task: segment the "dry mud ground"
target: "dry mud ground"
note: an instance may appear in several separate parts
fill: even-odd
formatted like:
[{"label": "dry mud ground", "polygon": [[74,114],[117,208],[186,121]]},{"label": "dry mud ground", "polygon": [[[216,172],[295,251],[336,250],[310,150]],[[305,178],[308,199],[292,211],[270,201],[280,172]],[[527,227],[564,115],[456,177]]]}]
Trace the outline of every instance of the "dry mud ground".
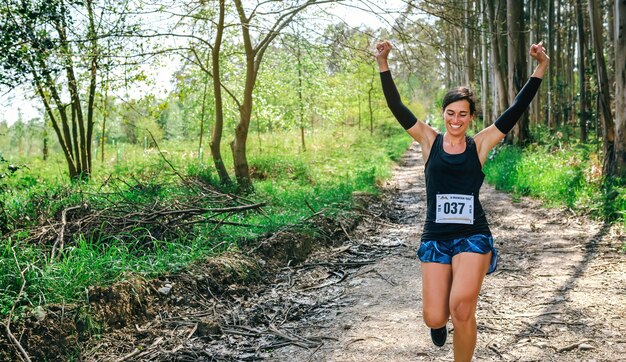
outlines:
[{"label": "dry mud ground", "polygon": [[[626,258],[619,250],[625,239],[617,229],[573,215],[569,210],[543,209],[536,200],[525,199],[513,201],[510,196],[485,184],[481,197],[489,218],[500,256],[498,270],[485,279],[478,305],[478,340],[475,355],[476,361],[613,361],[626,360]],[[297,334],[305,336],[323,336],[328,339],[319,348],[308,350],[291,346],[274,351],[268,360],[282,361],[453,361],[451,340],[442,348],[432,346],[428,331],[421,321],[420,272],[415,256],[425,204],[423,165],[418,145],[414,145],[405,157],[388,187],[396,190],[393,201],[402,217],[380,228],[373,227],[371,222],[364,222],[352,238],[354,244],[401,243],[395,252],[355,272],[346,282],[341,299],[349,302],[344,307],[336,309],[323,324],[293,327]]]},{"label": "dry mud ground", "polygon": [[[394,178],[386,185],[382,199],[371,202],[364,208],[362,222],[354,230],[345,232],[348,240],[342,244],[321,249],[302,262],[284,267],[261,284],[221,286],[219,294],[213,295],[214,285],[205,286],[192,274],[173,280],[152,281],[143,287],[153,290],[173,289],[166,299],[133,299],[128,305],[144,311],[151,302],[153,307],[146,317],[81,345],[80,360],[95,361],[453,361],[451,338],[443,348],[434,347],[421,320],[421,278],[419,264],[415,257],[425,205],[423,163],[418,145],[413,145],[396,170]],[[486,184],[481,193],[500,255],[498,271],[486,278],[478,305],[478,339],[475,356],[476,361],[626,361],[626,259],[620,248],[626,240],[619,230],[575,215],[567,210],[542,208],[538,202],[528,199],[512,200],[510,196]],[[140,286],[131,287],[135,294]]]}]

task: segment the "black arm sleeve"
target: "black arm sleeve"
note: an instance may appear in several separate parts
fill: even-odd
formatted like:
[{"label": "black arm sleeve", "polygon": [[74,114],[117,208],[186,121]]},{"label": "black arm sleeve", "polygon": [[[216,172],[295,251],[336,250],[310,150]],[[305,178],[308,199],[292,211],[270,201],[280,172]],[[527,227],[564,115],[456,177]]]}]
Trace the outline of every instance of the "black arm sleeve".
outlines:
[{"label": "black arm sleeve", "polygon": [[402,102],[398,91],[393,81],[390,71],[380,72],[380,77],[381,79],[383,92],[389,108],[395,117],[405,130],[407,130],[412,127],[417,123],[417,119],[413,114]]},{"label": "black arm sleeve", "polygon": [[531,77],[517,95],[513,103],[493,124],[504,134],[508,133],[515,125],[521,116],[525,111],[536,94],[538,90],[542,80],[541,78]]}]

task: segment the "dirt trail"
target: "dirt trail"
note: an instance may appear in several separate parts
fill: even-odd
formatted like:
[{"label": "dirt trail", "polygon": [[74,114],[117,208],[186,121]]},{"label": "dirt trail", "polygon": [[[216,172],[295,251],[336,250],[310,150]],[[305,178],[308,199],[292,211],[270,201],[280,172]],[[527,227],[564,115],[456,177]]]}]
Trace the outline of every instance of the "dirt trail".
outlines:
[{"label": "dirt trail", "polygon": [[[575,216],[568,210],[544,209],[537,202],[527,199],[513,201],[510,196],[485,184],[481,195],[500,254],[498,271],[486,278],[479,302],[477,316],[479,332],[475,360],[548,361],[626,361],[626,257],[618,251],[625,238],[613,228]],[[338,304],[313,320],[300,320],[283,326],[302,340],[324,340],[323,344],[306,349],[292,344],[275,350],[267,356],[270,361],[452,361],[451,338],[443,348],[434,347],[421,320],[421,275],[415,255],[425,204],[423,165],[418,145],[414,145],[406,155],[389,185],[392,219],[385,221],[374,216],[364,221],[351,237],[352,243],[349,250],[358,250],[365,245],[396,245],[386,249],[387,254],[372,263],[354,271],[333,291],[318,289],[318,293],[331,293],[337,298],[326,298]]]},{"label": "dirt trail", "polygon": [[[81,356],[84,361],[382,361],[452,361],[451,338],[443,348],[433,347],[421,317],[421,279],[418,261],[415,257],[425,205],[423,166],[419,146],[415,143],[404,157],[380,200],[371,200],[363,212],[363,221],[349,233],[348,241],[334,248],[323,247],[303,262],[288,266],[256,283],[234,282],[237,278],[223,275],[225,271],[241,269],[239,257],[216,261],[168,279],[140,283],[121,290],[128,301],[123,303],[107,289],[93,295],[109,296],[130,311],[136,310],[146,315],[83,344]],[[500,254],[499,269],[485,280],[477,314],[479,332],[475,361],[626,361],[626,257],[618,250],[626,239],[617,230],[572,214],[569,210],[546,209],[531,199],[512,200],[510,196],[485,184],[481,195]],[[345,239],[350,227],[342,226],[332,240]],[[116,307],[108,313],[115,315],[122,309]],[[223,282],[216,284],[211,281],[217,278]]]}]

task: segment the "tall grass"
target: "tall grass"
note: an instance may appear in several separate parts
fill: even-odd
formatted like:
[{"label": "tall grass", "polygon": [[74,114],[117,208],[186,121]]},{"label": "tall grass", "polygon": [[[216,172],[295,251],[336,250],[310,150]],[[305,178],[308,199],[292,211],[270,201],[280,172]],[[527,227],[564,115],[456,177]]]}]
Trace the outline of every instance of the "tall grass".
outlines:
[{"label": "tall grass", "polygon": [[581,213],[610,220],[620,220],[626,224],[624,212],[626,208],[626,188],[614,182],[610,187],[601,175],[602,165],[598,155],[593,147],[586,145],[563,146],[547,145],[535,145],[522,149],[510,146],[503,146],[496,149],[483,169],[486,175],[486,181],[501,189],[523,196],[527,195],[539,198],[549,206],[564,206]]},{"label": "tall grass", "polygon": [[[218,229],[212,224],[196,224],[192,234],[171,240],[151,240],[148,248],[142,238],[146,233],[141,229],[122,235],[108,235],[106,241],[93,236],[98,234],[74,235],[60,258],[52,264],[49,259],[51,246],[27,242],[28,230],[51,219],[58,220],[63,209],[86,202],[93,211],[121,201],[142,205],[175,200],[194,191],[181,184],[177,174],[196,176],[217,185],[217,177],[208,155],[198,156],[196,143],[161,143],[160,147],[168,161],[175,167],[175,173],[158,152],[128,145],[114,151],[105,163],[95,160],[92,181],[69,183],[63,161],[58,155],[45,162],[38,160],[20,160],[28,165],[9,179],[2,180],[5,186],[2,211],[7,218],[4,235],[0,235],[0,314],[5,315],[13,305],[21,284],[20,270],[25,270],[26,288],[20,307],[27,308],[48,303],[79,303],[85,300],[85,288],[98,284],[108,284],[132,274],[150,277],[184,268],[198,260],[244,242],[248,243],[281,227],[297,223],[311,214],[309,206],[330,215],[341,213],[351,207],[351,196],[354,191],[377,192],[377,184],[390,176],[392,163],[401,156],[411,142],[399,125],[380,125],[371,137],[368,132],[353,129],[311,132],[307,134],[307,150],[302,151],[298,132],[251,135],[248,147],[248,158],[255,191],[246,198],[267,202],[264,212],[233,216],[230,220],[256,226],[245,228],[225,225]],[[223,154],[225,163],[232,166],[232,160],[225,144]]]}]

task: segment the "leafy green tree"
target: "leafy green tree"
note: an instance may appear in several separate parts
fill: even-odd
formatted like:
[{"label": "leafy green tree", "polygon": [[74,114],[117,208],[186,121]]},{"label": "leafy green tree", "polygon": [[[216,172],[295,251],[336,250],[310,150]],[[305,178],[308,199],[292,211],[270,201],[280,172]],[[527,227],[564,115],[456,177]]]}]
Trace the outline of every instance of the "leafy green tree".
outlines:
[{"label": "leafy green tree", "polygon": [[30,156],[36,151],[43,147],[43,136],[44,126],[43,122],[40,118],[36,117],[28,120],[25,125],[25,137],[28,141],[26,146],[25,155]]},{"label": "leafy green tree", "polygon": [[259,74],[255,96],[256,108],[255,114],[256,130],[261,131],[278,129],[297,130],[301,141],[302,149],[306,150],[305,132],[313,128],[313,122],[319,115],[319,108],[326,98],[330,98],[327,83],[328,76],[322,60],[327,58],[327,53],[323,45],[315,42],[314,38],[303,32],[297,30],[282,36],[279,42],[272,47],[266,56],[265,65]]},{"label": "leafy green tree", "polygon": [[[211,148],[214,161],[222,182],[228,182],[229,178],[220,156],[215,151],[219,152],[223,125],[224,107],[222,91],[236,104],[239,120],[235,128],[235,136],[230,145],[233,155],[235,175],[241,189],[251,189],[251,183],[246,152],[246,145],[253,112],[254,96],[257,80],[266,51],[273,42],[298,15],[312,5],[327,3],[333,0],[313,0],[284,2],[250,1],[233,0],[227,4],[225,0],[220,0],[212,3],[209,11],[204,7],[194,7],[201,10],[192,12],[189,17],[195,20],[203,19],[203,28],[208,31],[203,35],[196,32],[190,36],[195,39],[192,49],[194,62],[213,79],[213,90],[215,109],[215,123]],[[227,42],[226,36],[243,56],[243,62],[237,71],[238,75],[223,73],[224,58],[221,57],[222,44]],[[237,61],[241,57],[234,57],[227,60],[229,62]],[[194,21],[192,25],[197,25],[199,21]]]},{"label": "leafy green tree", "polygon": [[26,133],[26,126],[20,113],[17,120],[13,124],[11,127],[11,132],[10,147],[14,150],[16,150],[18,155],[21,155],[23,152],[23,146]]},{"label": "leafy green tree", "polygon": [[0,31],[3,35],[0,39],[0,61],[4,66],[0,69],[0,84],[9,87],[26,84],[31,86],[39,97],[55,132],[68,165],[69,175],[71,179],[90,178],[92,155],[91,145],[94,129],[94,107],[99,78],[100,65],[107,59],[120,59],[119,46],[114,53],[106,53],[113,48],[101,46],[104,38],[120,40],[129,30],[125,25],[128,2],[123,0],[33,0],[29,1],[7,0],[0,7]]},{"label": "leafy green tree", "polygon": [[155,141],[158,142],[163,139],[164,133],[159,123],[160,115],[167,107],[167,102],[160,101],[153,95],[148,95],[140,99],[132,99],[127,101],[122,104],[120,114],[121,123],[125,141],[134,144],[142,144],[146,141],[149,146],[155,146]]},{"label": "leafy green tree", "polygon": [[0,120],[0,154],[8,147],[8,143],[9,135],[8,136],[9,131],[9,127],[7,121],[3,119],[4,120]]},{"label": "leafy green tree", "polygon": [[162,126],[166,133],[168,138],[175,138],[194,139],[198,138],[199,148],[203,146],[205,136],[214,119],[214,105],[212,81],[205,73],[194,68],[189,69],[188,66],[185,72],[180,72],[176,74],[176,80],[174,92],[170,96],[170,104],[164,113],[164,122]]}]

